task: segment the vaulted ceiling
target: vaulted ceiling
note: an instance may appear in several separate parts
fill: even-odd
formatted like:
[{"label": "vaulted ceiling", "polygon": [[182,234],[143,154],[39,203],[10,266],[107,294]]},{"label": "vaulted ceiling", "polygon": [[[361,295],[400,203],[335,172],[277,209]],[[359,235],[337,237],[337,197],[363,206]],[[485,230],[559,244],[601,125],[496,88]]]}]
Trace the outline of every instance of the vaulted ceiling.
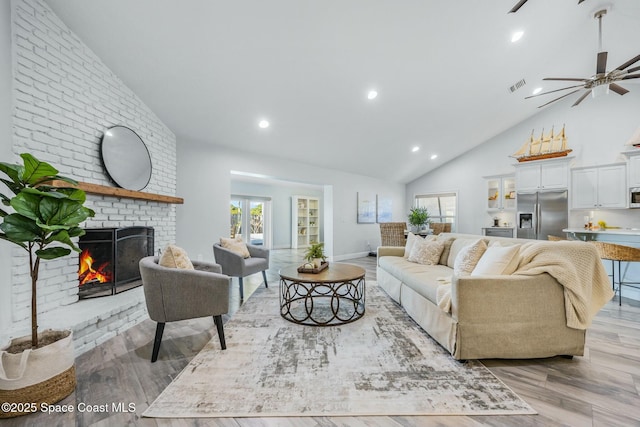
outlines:
[{"label": "vaulted ceiling", "polygon": [[[396,0],[249,0],[235,1],[201,0],[46,0],[56,13],[160,118],[176,134],[179,144],[190,141],[213,144],[406,183],[537,113],[538,106],[553,99],[553,95],[524,100],[535,87],[551,90],[567,86],[563,83],[542,81],[543,77],[589,77],[595,73],[599,28],[593,13],[605,6],[610,9],[603,21],[603,49],[609,52],[608,70],[640,54],[640,0],[586,0],[579,6],[577,0],[529,0],[517,13],[507,14],[517,0],[468,1]],[[632,91],[640,90],[639,78],[621,84]],[[511,94],[509,87],[524,78],[526,85]],[[525,32],[519,42],[511,43],[513,32]],[[379,92],[375,100],[366,99],[371,88]],[[271,122],[267,129],[257,127],[262,118]]]}]

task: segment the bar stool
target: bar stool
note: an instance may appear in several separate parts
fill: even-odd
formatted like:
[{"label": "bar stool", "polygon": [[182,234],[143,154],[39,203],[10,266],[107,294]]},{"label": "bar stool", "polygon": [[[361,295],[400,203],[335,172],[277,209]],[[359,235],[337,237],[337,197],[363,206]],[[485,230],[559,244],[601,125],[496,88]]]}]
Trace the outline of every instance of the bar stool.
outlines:
[{"label": "bar stool", "polygon": [[553,235],[548,235],[547,237],[548,241],[564,241],[568,239],[564,237],[561,237]]},{"label": "bar stool", "polygon": [[[600,259],[610,260],[612,265],[612,286],[615,292],[616,283],[618,285],[619,301],[619,305],[621,305],[621,290],[623,285],[639,288],[640,282],[625,282],[622,274],[621,265],[622,262],[640,262],[640,248],[636,248],[622,245],[597,241],[588,242],[595,245],[599,253]],[[616,272],[616,263],[617,265],[617,275]]]}]

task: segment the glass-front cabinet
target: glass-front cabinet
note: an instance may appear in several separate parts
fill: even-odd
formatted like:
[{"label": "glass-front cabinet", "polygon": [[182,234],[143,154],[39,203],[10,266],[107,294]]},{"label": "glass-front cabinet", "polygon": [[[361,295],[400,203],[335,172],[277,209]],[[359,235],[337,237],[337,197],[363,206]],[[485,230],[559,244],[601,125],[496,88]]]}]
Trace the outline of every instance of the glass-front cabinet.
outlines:
[{"label": "glass-front cabinet", "polygon": [[487,210],[491,211],[516,210],[516,196],[515,177],[512,173],[508,175],[498,175],[485,177],[487,184]]}]

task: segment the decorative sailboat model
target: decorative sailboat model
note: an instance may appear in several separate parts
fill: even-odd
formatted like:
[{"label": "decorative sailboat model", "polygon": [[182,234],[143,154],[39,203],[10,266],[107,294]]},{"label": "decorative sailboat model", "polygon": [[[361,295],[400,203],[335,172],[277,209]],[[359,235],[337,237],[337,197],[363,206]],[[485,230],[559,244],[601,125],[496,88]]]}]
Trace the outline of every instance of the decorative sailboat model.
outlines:
[{"label": "decorative sailboat model", "polygon": [[516,152],[510,156],[521,162],[546,159],[567,156],[572,150],[567,147],[567,139],[565,133],[565,129],[563,124],[562,131],[555,136],[553,127],[550,134],[545,135],[543,130],[539,138],[535,139],[533,129],[529,140]]},{"label": "decorative sailboat model", "polygon": [[636,148],[640,148],[640,128],[638,128],[631,138],[626,142],[625,146],[631,146]]}]

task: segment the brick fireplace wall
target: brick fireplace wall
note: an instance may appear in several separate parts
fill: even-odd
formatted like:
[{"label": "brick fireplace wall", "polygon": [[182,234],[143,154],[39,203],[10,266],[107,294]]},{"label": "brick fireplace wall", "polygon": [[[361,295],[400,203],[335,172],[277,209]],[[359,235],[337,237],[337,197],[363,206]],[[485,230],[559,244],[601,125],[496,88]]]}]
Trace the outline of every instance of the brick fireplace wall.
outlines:
[{"label": "brick fireplace wall", "polygon": [[[53,165],[64,175],[80,181],[113,186],[102,166],[99,151],[100,138],[105,130],[114,125],[124,125],[136,131],[147,145],[154,166],[150,184],[142,191],[175,196],[176,186],[176,137],[160,120],[55,14],[43,0],[20,0],[12,3],[13,121],[13,152],[17,163],[19,153],[28,152]],[[85,223],[85,227],[124,227],[138,225],[155,227],[155,251],[176,239],[176,205],[102,196],[88,195],[88,206],[95,210],[96,216]],[[78,302],[77,257],[73,254],[65,258],[42,263],[39,282],[39,310],[46,322],[48,313],[69,311],[69,307],[85,303]],[[27,253],[16,247],[12,252],[12,321],[14,330],[28,331],[30,315],[30,284]],[[89,328],[92,338],[79,343],[84,350],[97,343],[146,317],[143,300],[132,303],[130,297],[124,308],[124,321],[114,326],[112,319],[107,336],[99,332],[98,321],[83,320],[84,327]],[[102,324],[110,317],[120,317],[115,306],[108,316],[102,315]],[[82,335],[83,331],[76,331],[76,342]]]}]

